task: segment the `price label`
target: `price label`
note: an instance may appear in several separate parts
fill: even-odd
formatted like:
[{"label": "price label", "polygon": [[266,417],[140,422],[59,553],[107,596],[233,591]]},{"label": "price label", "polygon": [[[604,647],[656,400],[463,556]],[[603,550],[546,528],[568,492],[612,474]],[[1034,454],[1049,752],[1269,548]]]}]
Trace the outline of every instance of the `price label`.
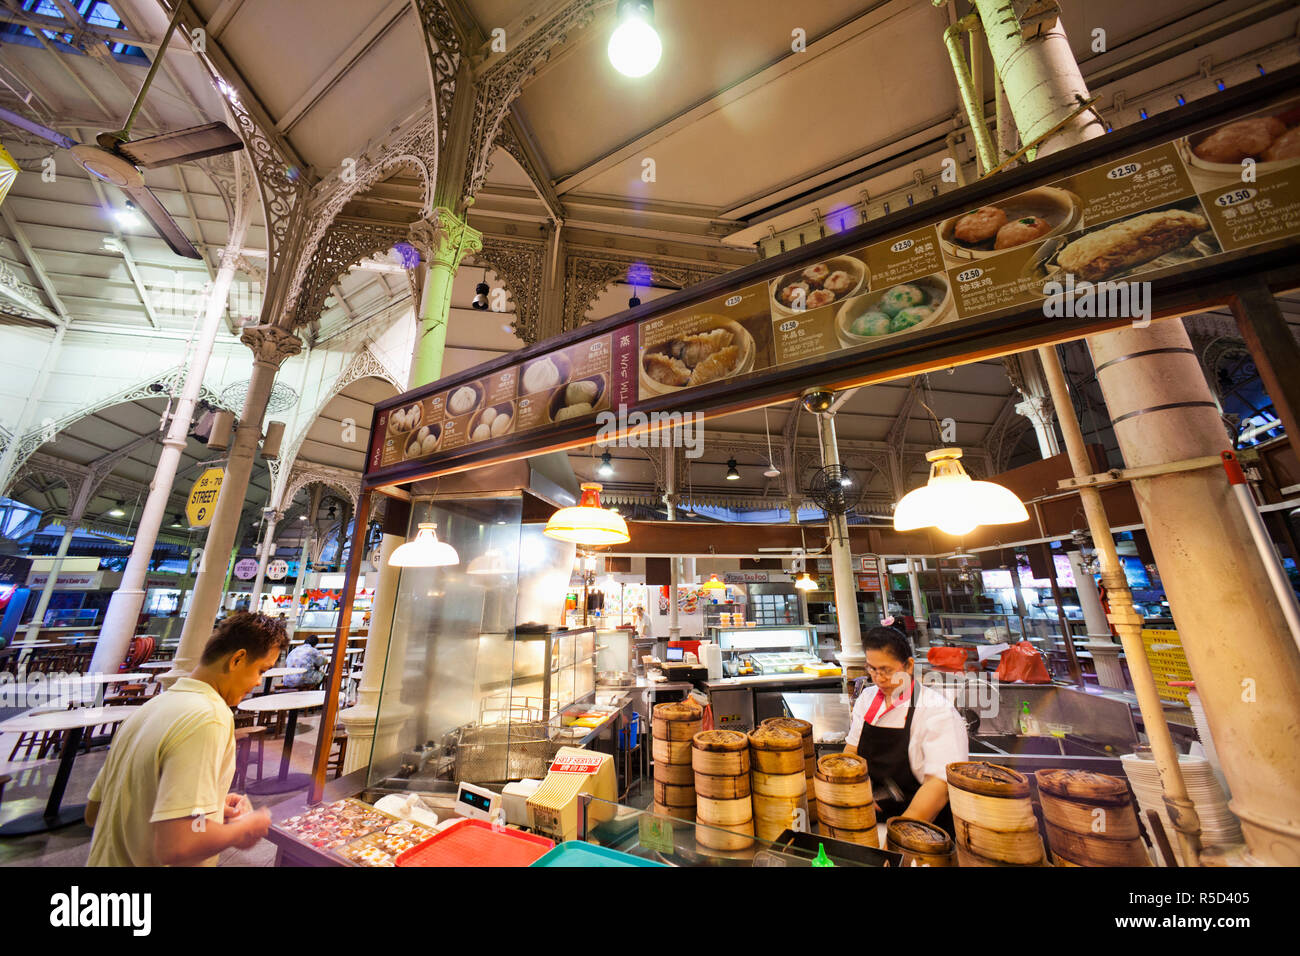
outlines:
[{"label": "price label", "polygon": [[1129,177],[1139,171],[1142,167],[1142,163],[1132,162],[1116,167],[1107,172],[1107,178],[1115,180]]},{"label": "price label", "polygon": [[1257,190],[1250,188],[1241,188],[1221,195],[1215,199],[1215,203],[1220,207],[1229,207],[1249,200],[1253,198],[1257,195]]},{"label": "price label", "polygon": [[958,281],[965,282],[977,279],[983,275],[982,269],[976,268],[972,268],[958,273],[957,277]]},{"label": "price label", "polygon": [[779,325],[778,330],[783,333],[789,332],[795,330],[798,326],[798,322],[793,320],[788,320]]},{"label": "price label", "polygon": [[737,294],[729,297],[724,302],[724,306],[731,307],[737,305],[742,301],[742,296]]},{"label": "price label", "polygon": [[890,246],[890,251],[895,252],[900,252],[905,251],[914,246],[914,240],[910,239],[905,239],[897,242]]}]

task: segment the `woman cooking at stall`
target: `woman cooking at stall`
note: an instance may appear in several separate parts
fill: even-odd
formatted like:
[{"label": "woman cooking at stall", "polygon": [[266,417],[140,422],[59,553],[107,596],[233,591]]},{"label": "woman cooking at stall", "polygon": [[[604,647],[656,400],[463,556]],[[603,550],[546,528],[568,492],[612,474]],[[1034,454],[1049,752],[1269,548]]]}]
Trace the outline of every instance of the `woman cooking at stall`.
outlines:
[{"label": "woman cooking at stall", "polygon": [[866,761],[881,821],[897,815],[936,823],[951,834],[953,827],[947,796],[946,765],[969,759],[966,723],[945,696],[914,679],[915,663],[908,638],[892,626],[874,628],[862,636],[870,686],[859,696],[853,708],[845,752],[862,756]]}]

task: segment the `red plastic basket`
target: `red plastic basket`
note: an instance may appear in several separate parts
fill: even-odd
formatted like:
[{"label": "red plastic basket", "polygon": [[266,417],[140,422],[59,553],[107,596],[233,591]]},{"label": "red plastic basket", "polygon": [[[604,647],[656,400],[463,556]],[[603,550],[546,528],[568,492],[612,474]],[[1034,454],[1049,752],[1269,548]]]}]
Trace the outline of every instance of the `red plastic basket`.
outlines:
[{"label": "red plastic basket", "polygon": [[553,840],[511,829],[502,828],[478,819],[465,819],[436,834],[417,846],[403,852],[394,861],[396,867],[527,867],[556,845]]}]

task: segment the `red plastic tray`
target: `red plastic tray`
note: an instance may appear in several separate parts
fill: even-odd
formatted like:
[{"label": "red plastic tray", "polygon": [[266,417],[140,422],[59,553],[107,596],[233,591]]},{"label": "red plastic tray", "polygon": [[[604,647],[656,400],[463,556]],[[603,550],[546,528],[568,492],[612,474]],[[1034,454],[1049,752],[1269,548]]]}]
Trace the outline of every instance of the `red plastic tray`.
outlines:
[{"label": "red plastic tray", "polygon": [[556,845],[553,840],[511,829],[504,829],[478,819],[465,819],[436,834],[419,845],[401,853],[394,861],[396,867],[527,867]]}]

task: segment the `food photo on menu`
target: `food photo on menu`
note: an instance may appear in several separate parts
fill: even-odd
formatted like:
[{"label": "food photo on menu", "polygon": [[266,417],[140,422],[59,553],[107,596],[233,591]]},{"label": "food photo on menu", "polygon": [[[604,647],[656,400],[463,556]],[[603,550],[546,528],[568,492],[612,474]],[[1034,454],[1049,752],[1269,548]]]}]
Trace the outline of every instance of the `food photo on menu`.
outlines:
[{"label": "food photo on menu", "polygon": [[1222,187],[1243,182],[1243,162],[1250,160],[1254,162],[1253,177],[1257,179],[1300,162],[1300,102],[1294,101],[1283,108],[1267,114],[1244,118],[1178,140],[1178,149],[1198,192]]},{"label": "food photo on menu", "polygon": [[704,303],[694,309],[643,322],[640,331],[640,392],[643,397],[673,394],[681,390],[724,381],[772,366],[772,336],[766,284],[748,288],[733,296]]},{"label": "food photo on menu", "polygon": [[954,264],[982,258],[1038,240],[1068,233],[1082,224],[1083,207],[1079,197],[1071,191],[1046,185],[978,208],[944,221],[938,226],[942,252]]},{"label": "food photo on menu", "polygon": [[1115,280],[1143,273],[1171,268],[1206,257],[1219,254],[1222,250],[1199,199],[1190,197],[1181,201],[1045,242],[1026,269],[1049,280],[1071,273],[1078,279],[1089,281]]}]

